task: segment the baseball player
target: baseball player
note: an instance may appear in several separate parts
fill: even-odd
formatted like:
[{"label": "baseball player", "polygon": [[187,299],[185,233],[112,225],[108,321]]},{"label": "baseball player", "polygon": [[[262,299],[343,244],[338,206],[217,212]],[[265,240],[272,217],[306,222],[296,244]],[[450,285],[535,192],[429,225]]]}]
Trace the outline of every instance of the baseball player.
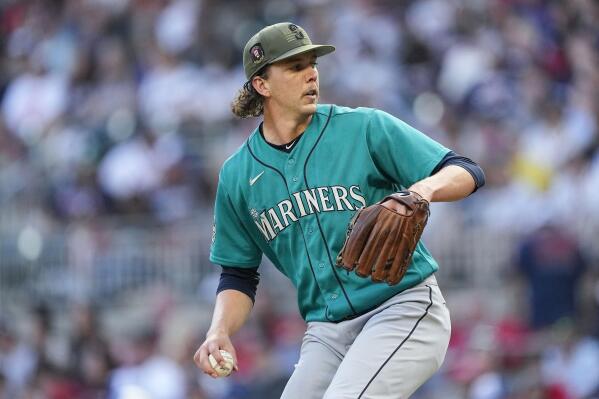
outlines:
[{"label": "baseball player", "polygon": [[[263,28],[248,41],[242,55],[247,82],[231,106],[237,117],[262,116],[264,120],[221,168],[215,204],[215,220],[210,261],[223,266],[211,327],[193,358],[200,370],[216,377],[208,358],[224,361],[219,351],[223,349],[236,356],[230,337],[243,325],[251,311],[259,278],[258,269],[263,253],[296,286],[298,306],[307,326],[296,368],[281,396],[287,398],[407,398],[442,365],[450,337],[450,316],[434,276],[438,265],[418,238],[427,218],[429,201],[456,201],[469,195],[484,184],[484,175],[477,163],[456,154],[400,120],[380,110],[365,108],[352,109],[335,105],[319,104],[319,79],[316,58],[335,51],[334,46],[313,44],[304,29],[287,21]],[[369,76],[355,76],[367,85]],[[384,256],[391,247],[398,255]],[[416,222],[407,217],[422,215]]]}]

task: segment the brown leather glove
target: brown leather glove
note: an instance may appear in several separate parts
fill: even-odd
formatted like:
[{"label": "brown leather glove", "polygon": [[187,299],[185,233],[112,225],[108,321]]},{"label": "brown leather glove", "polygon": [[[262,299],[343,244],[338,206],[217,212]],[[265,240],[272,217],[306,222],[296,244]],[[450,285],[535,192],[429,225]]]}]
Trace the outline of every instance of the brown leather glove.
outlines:
[{"label": "brown leather glove", "polygon": [[[377,282],[385,281],[390,285],[395,285],[402,279],[410,264],[413,252],[421,236],[430,214],[428,202],[415,192],[402,191],[386,197],[381,201],[358,211],[350,223],[345,242],[337,258],[337,265],[350,271],[355,270],[356,274],[362,277],[371,276],[372,280]],[[404,215],[380,205],[388,199],[392,199],[404,205],[407,211]]]}]

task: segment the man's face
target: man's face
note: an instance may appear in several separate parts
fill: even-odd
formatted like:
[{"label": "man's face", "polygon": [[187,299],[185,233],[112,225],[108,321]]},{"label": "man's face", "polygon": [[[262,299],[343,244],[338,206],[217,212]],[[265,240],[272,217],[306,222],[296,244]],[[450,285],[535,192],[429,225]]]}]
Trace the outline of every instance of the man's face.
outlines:
[{"label": "man's face", "polygon": [[277,107],[283,111],[298,115],[310,115],[315,112],[319,96],[319,91],[318,72],[316,68],[316,56],[313,52],[309,52],[272,64],[269,69],[267,81],[270,95],[269,98],[269,106]]}]

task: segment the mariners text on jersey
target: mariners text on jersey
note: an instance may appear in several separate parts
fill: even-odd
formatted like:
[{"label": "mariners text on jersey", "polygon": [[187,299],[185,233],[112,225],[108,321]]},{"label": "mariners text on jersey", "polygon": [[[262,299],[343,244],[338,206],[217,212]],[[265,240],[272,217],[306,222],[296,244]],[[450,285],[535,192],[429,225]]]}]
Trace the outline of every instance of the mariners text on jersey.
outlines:
[{"label": "mariners text on jersey", "polygon": [[366,206],[366,202],[357,185],[353,185],[348,188],[342,186],[320,187],[305,190],[293,193],[291,198],[282,200],[275,206],[260,213],[255,209],[250,209],[250,214],[262,234],[267,241],[271,241],[283,230],[293,222],[297,222],[299,218],[319,212],[342,211],[352,211]]}]

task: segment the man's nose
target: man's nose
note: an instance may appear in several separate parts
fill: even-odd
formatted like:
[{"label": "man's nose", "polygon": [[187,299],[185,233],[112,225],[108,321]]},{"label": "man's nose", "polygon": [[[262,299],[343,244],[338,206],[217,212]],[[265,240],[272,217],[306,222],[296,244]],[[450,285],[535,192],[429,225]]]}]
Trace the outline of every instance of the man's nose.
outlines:
[{"label": "man's nose", "polygon": [[317,81],[318,77],[318,71],[316,67],[315,66],[311,66],[313,67],[308,68],[307,79],[308,82]]}]

